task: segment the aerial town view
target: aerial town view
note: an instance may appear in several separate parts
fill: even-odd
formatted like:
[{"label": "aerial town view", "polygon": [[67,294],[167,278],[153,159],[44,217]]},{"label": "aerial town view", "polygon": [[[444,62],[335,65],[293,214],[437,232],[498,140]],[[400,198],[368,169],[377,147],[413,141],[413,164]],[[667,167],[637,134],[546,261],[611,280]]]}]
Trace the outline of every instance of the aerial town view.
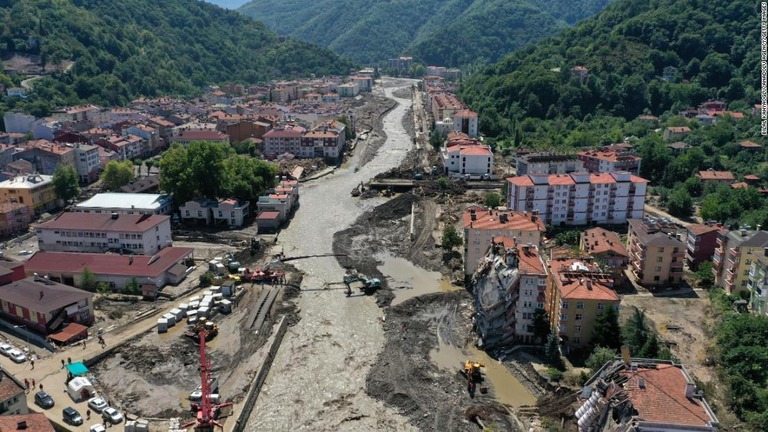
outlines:
[{"label": "aerial town view", "polygon": [[184,0],[0,0],[0,331],[0,432],[106,432],[408,431],[637,432],[768,431],[768,54],[768,3],[742,0],[488,0],[484,1]]}]

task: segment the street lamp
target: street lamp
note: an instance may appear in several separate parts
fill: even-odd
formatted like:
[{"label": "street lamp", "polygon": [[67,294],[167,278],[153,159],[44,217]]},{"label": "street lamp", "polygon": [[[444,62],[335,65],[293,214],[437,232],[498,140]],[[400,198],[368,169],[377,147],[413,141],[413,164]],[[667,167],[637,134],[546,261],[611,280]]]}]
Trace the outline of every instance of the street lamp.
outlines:
[{"label": "street lamp", "polygon": [[27,345],[26,350],[27,355],[30,355],[30,348],[29,335],[28,330],[26,325],[15,325],[12,327],[17,328],[24,328],[24,331],[26,338]]}]

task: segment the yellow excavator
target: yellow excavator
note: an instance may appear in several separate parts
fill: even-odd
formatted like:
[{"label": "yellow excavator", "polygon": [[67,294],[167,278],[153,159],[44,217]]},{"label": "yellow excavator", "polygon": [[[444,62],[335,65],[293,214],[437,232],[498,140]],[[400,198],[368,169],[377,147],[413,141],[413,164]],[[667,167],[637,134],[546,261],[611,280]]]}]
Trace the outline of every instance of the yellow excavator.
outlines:
[{"label": "yellow excavator", "polygon": [[468,382],[468,392],[473,393],[478,382],[482,382],[482,376],[480,368],[485,366],[485,364],[480,362],[470,360],[466,360],[464,364],[464,374],[467,378]]}]

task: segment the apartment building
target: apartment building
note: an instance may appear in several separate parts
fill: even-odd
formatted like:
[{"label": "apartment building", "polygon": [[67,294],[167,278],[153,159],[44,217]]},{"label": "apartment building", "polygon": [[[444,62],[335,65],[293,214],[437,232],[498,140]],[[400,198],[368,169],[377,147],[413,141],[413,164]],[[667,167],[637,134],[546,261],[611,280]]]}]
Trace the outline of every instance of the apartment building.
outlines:
[{"label": "apartment building", "polygon": [[622,150],[607,148],[582,151],[578,153],[578,158],[584,163],[584,167],[586,171],[593,173],[624,172],[628,172],[634,175],[639,175],[642,158]]},{"label": "apartment building", "polygon": [[768,249],[764,249],[763,254],[759,256],[750,263],[747,286],[750,293],[750,312],[760,315],[768,315]]},{"label": "apartment building", "polygon": [[166,247],[172,245],[170,217],[163,215],[125,215],[117,213],[107,214],[64,212],[54,219],[36,226],[39,247],[40,251],[65,252],[104,252],[112,250],[128,251],[138,254],[154,254]]},{"label": "apartment building", "polygon": [[755,231],[746,226],[741,229],[728,232],[722,231],[718,232],[717,246],[712,259],[716,285],[720,286],[730,294],[735,294],[747,290],[751,263],[764,256],[765,250],[768,245],[768,232],[762,231],[759,225]]},{"label": "apartment building", "polygon": [[474,288],[473,292],[476,312],[475,321],[478,334],[482,341],[482,348],[486,350],[508,346],[515,342],[534,343],[533,318],[536,309],[544,309],[546,281],[547,275],[544,263],[536,245],[518,244],[515,239],[507,237],[493,237],[485,255],[478,264],[477,271],[473,274]]},{"label": "apartment building", "polygon": [[75,167],[75,151],[73,146],[62,145],[46,140],[34,140],[26,143],[24,149],[12,155],[14,160],[18,160],[22,159],[30,162],[38,173],[46,175],[52,175],[60,165],[66,165]]},{"label": "apartment building", "polygon": [[589,256],[602,264],[610,270],[614,277],[614,281],[618,283],[624,278],[624,271],[627,267],[629,260],[629,254],[621,240],[619,234],[599,227],[595,227],[582,232],[580,236],[580,250]]},{"label": "apartment building", "polygon": [[296,156],[305,157],[312,157],[339,160],[342,156],[346,141],[344,125],[338,122],[334,122],[331,124],[321,125],[310,131],[302,134],[301,141],[301,152]]},{"label": "apartment building", "polygon": [[479,144],[465,145],[457,144],[451,146],[449,142],[449,146],[443,149],[442,156],[445,174],[467,175],[474,176],[492,175],[493,171],[493,153],[489,146]]},{"label": "apartment building", "polygon": [[10,236],[16,233],[27,231],[33,215],[29,208],[24,204],[13,202],[6,202],[4,203],[0,203],[0,235],[5,236]]},{"label": "apartment building", "polygon": [[529,175],[534,175],[569,174],[575,172],[581,172],[585,171],[584,164],[575,154],[559,154],[548,152],[542,152],[540,153],[530,153],[518,156],[515,160],[516,166],[516,172],[518,176]]},{"label": "apartment building", "polygon": [[557,332],[566,348],[576,348],[588,346],[591,341],[595,319],[608,308],[619,308],[620,300],[613,288],[613,279],[611,275],[602,271],[596,263],[576,259],[558,258],[552,260],[548,263],[549,273],[545,296],[545,308],[550,319],[551,328]]},{"label": "apartment building", "polygon": [[527,213],[495,210],[477,206],[471,206],[466,209],[463,217],[464,237],[464,252],[465,274],[470,275],[474,273],[479,261],[483,256],[494,237],[505,237],[512,238],[516,243],[521,244],[538,246],[541,242],[541,236],[545,229],[545,224],[538,216]]},{"label": "apartment building", "polygon": [[452,118],[455,113],[464,109],[464,105],[458,98],[458,97],[451,93],[442,92],[440,93],[430,94],[428,101],[428,107],[432,114],[434,120],[449,118]]},{"label": "apartment building", "polygon": [[452,120],[452,130],[466,134],[473,139],[478,136],[478,114],[475,112],[468,109],[463,109],[454,113]]},{"label": "apartment building", "polygon": [[13,202],[26,205],[34,214],[40,214],[55,207],[57,200],[51,176],[47,175],[34,174],[30,175],[18,176],[11,179],[0,182],[0,202]]},{"label": "apartment building", "polygon": [[99,154],[99,147],[95,145],[85,144],[75,144],[75,167],[81,183],[85,184],[89,184],[97,180],[102,169]]},{"label": "apartment building", "polygon": [[632,219],[628,220],[629,228],[627,246],[629,254],[631,271],[639,284],[648,287],[677,285],[682,282],[686,246],[677,238],[677,226],[664,219],[647,217],[643,219]]},{"label": "apartment building", "polygon": [[300,157],[315,157],[309,153],[309,148],[305,150],[302,146],[302,137],[306,130],[305,128],[295,125],[284,125],[286,126],[277,127],[265,133],[262,138],[264,155],[269,158],[273,158],[284,153],[290,153]]},{"label": "apartment building", "polygon": [[715,223],[709,223],[705,224],[693,224],[688,226],[686,238],[686,263],[690,269],[696,270],[702,262],[711,262],[713,256],[717,245],[717,241],[720,231],[729,231],[723,225]]},{"label": "apartment building", "polygon": [[580,225],[604,223],[621,224],[632,218],[641,218],[643,214],[648,180],[643,179],[626,172],[596,174],[580,173],[543,175],[525,175],[506,179],[509,183],[507,201],[507,206],[510,210],[536,212],[545,224],[562,225]]}]

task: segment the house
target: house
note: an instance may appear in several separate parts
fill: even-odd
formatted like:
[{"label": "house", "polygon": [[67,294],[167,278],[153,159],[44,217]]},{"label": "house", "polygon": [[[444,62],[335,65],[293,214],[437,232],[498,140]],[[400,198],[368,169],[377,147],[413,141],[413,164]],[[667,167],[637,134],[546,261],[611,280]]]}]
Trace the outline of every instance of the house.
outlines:
[{"label": "house", "polygon": [[755,151],[759,151],[763,147],[759,144],[749,140],[745,140],[740,142],[739,143],[740,148],[746,150]]},{"label": "house", "polygon": [[98,139],[94,141],[95,144],[107,150],[114,152],[117,156],[117,160],[133,159],[146,156],[148,148],[145,140],[137,136],[133,135],[122,136],[118,135],[110,135],[110,136]]},{"label": "house", "polygon": [[668,127],[664,130],[663,135],[664,140],[669,141],[678,141],[682,139],[686,136],[691,133],[691,129],[685,125],[681,127]]},{"label": "house", "polygon": [[145,193],[154,192],[158,190],[159,186],[159,175],[150,175],[137,180],[127,185],[121,187],[119,191],[126,193]]},{"label": "house", "polygon": [[281,223],[280,216],[279,212],[275,211],[264,211],[260,212],[256,218],[256,224],[258,228],[258,233],[264,233],[275,232],[280,227]]},{"label": "house", "polygon": [[126,250],[136,254],[154,254],[164,248],[172,245],[170,217],[165,215],[123,214],[115,213],[107,214],[64,212],[54,219],[36,226],[39,250],[44,251],[71,252],[104,252],[112,250],[122,251]]},{"label": "house", "polygon": [[710,126],[715,124],[717,120],[716,116],[711,115],[707,114],[697,114],[695,117],[696,121],[701,125],[706,126]]},{"label": "house", "polygon": [[466,134],[473,139],[478,136],[478,114],[475,112],[467,109],[463,109],[454,113],[452,121],[452,130]]},{"label": "house", "polygon": [[578,158],[583,162],[585,170],[591,173],[628,172],[634,175],[639,175],[640,171],[642,158],[624,151],[619,151],[605,148],[597,150],[586,150],[578,153]]},{"label": "house", "polygon": [[7,202],[3,203],[0,203],[0,236],[8,237],[14,234],[27,231],[33,215],[30,209],[24,204],[13,202]]},{"label": "house", "polygon": [[593,334],[594,324],[598,315],[604,313],[608,307],[618,309],[620,300],[613,288],[613,279],[611,275],[602,271],[597,264],[579,259],[558,258],[551,260],[548,264],[548,277],[545,298],[545,308],[548,314],[552,330],[556,331],[566,349],[589,346]]},{"label": "house", "polygon": [[0,286],[0,315],[8,320],[43,334],[51,334],[59,330],[64,323],[69,322],[85,325],[93,324],[95,318],[92,300],[94,294],[90,292],[58,283],[43,277],[33,276],[12,283]]},{"label": "house", "polygon": [[675,82],[677,78],[678,71],[679,71],[677,67],[671,66],[666,66],[665,68],[664,66],[662,78],[664,81],[671,82]]},{"label": "house", "polygon": [[624,277],[624,271],[627,267],[629,260],[629,254],[622,242],[620,237],[617,233],[598,227],[586,230],[580,234],[580,250],[606,267],[611,270],[615,281],[621,281]]},{"label": "house", "polygon": [[360,91],[359,83],[348,83],[342,84],[337,87],[337,91],[340,97],[354,97],[358,95]]},{"label": "house", "polygon": [[189,248],[167,247],[152,255],[130,255],[94,253],[52,252],[38,251],[23,264],[27,275],[46,275],[50,280],[76,287],[82,287],[83,270],[87,267],[97,281],[107,283],[112,290],[121,290],[134,280],[143,285],[151,285],[157,288],[162,288],[167,285],[177,285],[186,277],[189,268],[186,264],[193,256],[194,249]]},{"label": "house", "polygon": [[16,431],[16,423],[12,423],[14,428],[3,429],[4,422],[11,417],[20,417],[25,414],[29,413],[25,391],[26,391],[25,385],[4,369],[0,367],[0,430]]},{"label": "house", "polygon": [[170,140],[171,144],[177,143],[183,145],[187,145],[191,142],[198,141],[214,142],[229,145],[230,143],[229,136],[216,130],[198,129],[189,129],[187,130],[183,130],[177,135],[171,137]]},{"label": "house", "polygon": [[477,270],[473,276],[473,292],[475,307],[475,325],[484,350],[496,349],[510,346],[516,342],[525,343],[534,343],[533,318],[536,309],[543,309],[547,274],[537,246],[517,243],[514,239],[507,237],[493,237],[485,255],[477,265]]},{"label": "house", "polygon": [[734,189],[741,189],[750,187],[750,185],[745,182],[738,182],[730,185],[731,188]]},{"label": "house", "polygon": [[156,154],[161,150],[162,142],[160,135],[159,130],[147,124],[137,123],[123,130],[123,136],[136,136],[142,139],[145,144],[146,142],[145,155],[152,155]]},{"label": "house", "polygon": [[277,212],[279,215],[278,219],[281,223],[287,219],[292,210],[291,201],[287,195],[273,194],[264,196],[260,196],[257,203],[257,208],[259,213],[270,212]]},{"label": "house", "polygon": [[3,116],[3,121],[5,128],[5,132],[12,133],[20,133],[25,134],[31,132],[32,126],[36,119],[34,116],[20,112],[12,112],[8,111]]},{"label": "house", "polygon": [[14,202],[26,205],[33,213],[37,215],[56,207],[57,199],[52,180],[52,176],[46,175],[35,174],[31,175],[18,176],[11,179],[0,182],[0,202]]},{"label": "house", "polygon": [[699,179],[704,183],[710,183],[729,184],[734,183],[735,177],[732,172],[728,171],[715,171],[714,169],[710,169],[705,171],[700,171],[694,176]]},{"label": "house", "polygon": [[43,413],[31,412],[33,413],[10,415],[0,415],[0,430],[11,432],[17,431],[30,432],[56,432],[50,420]]},{"label": "house", "polygon": [[571,76],[575,78],[578,78],[581,83],[582,83],[588,78],[589,74],[589,72],[587,68],[581,65],[578,65],[570,69]]},{"label": "house", "polygon": [[448,174],[478,176],[490,176],[493,172],[493,152],[489,146],[479,144],[467,145],[461,145],[457,144],[444,147],[442,154],[444,172]]},{"label": "house", "polygon": [[632,219],[628,220],[629,227],[627,244],[630,260],[630,269],[639,284],[650,287],[676,285],[682,282],[686,246],[677,238],[677,226],[663,219],[647,217],[643,219]]},{"label": "house", "polygon": [[588,430],[597,432],[622,431],[697,432],[717,432],[721,427],[713,410],[707,402],[702,391],[698,390],[694,380],[684,366],[673,361],[638,358],[631,358],[628,352],[623,358],[610,360],[599,369],[585,384],[577,399],[580,406],[576,411],[576,420],[580,430]]},{"label": "house", "polygon": [[673,143],[667,144],[667,146],[673,153],[678,154],[678,155],[683,153],[687,150],[691,148],[691,146],[686,143],[681,141],[678,141]]},{"label": "house", "polygon": [[748,174],[750,175],[745,175],[743,178],[746,183],[752,186],[754,186],[760,183],[760,179],[761,180],[759,176],[752,174]]},{"label": "house", "polygon": [[413,61],[413,57],[406,57],[402,56],[397,58],[388,59],[388,68],[392,69],[396,69],[403,72],[407,73],[412,65]]},{"label": "house", "polygon": [[371,92],[374,84],[373,78],[369,76],[353,76],[349,78],[351,82],[358,84],[359,88],[361,92]]},{"label": "house", "polygon": [[545,230],[544,222],[536,215],[512,211],[504,211],[489,209],[478,206],[471,206],[466,208],[463,217],[464,241],[464,252],[465,274],[470,275],[474,273],[478,262],[486,251],[494,237],[506,237],[514,239],[518,244],[535,245],[540,245],[542,234]]},{"label": "house", "polygon": [[8,97],[18,97],[22,99],[26,99],[27,95],[25,89],[20,87],[11,87],[6,89],[6,93]]},{"label": "house", "polygon": [[527,175],[508,178],[507,208],[515,211],[536,212],[545,224],[568,225],[579,225],[605,223],[625,223],[627,219],[643,217],[645,198],[648,181],[627,172],[613,172],[597,174],[581,173],[543,175]]},{"label": "house", "polygon": [[518,176],[533,174],[567,174],[584,171],[584,162],[578,158],[576,154],[560,154],[548,152],[542,152],[540,153],[529,153],[518,156],[515,160],[516,168],[516,172]]},{"label": "house", "polygon": [[249,215],[250,203],[247,201],[240,201],[233,199],[223,199],[218,201],[216,206],[211,208],[214,222],[218,224],[222,223],[231,227],[242,227],[244,221]]},{"label": "house", "polygon": [[705,224],[692,224],[688,226],[686,238],[686,260],[688,267],[692,270],[696,270],[702,262],[711,262],[717,246],[717,240],[721,231],[727,232],[729,230],[722,225],[715,223],[707,223]]},{"label": "house", "polygon": [[717,245],[712,259],[713,265],[713,273],[715,277],[715,284],[721,287],[729,294],[735,294],[748,290],[749,268],[752,262],[765,257],[765,248],[768,248],[768,232],[762,230],[759,224],[754,231],[747,226],[737,230],[727,231],[718,231]]},{"label": "house", "polygon": [[72,211],[76,212],[102,214],[109,214],[116,213],[123,214],[168,215],[172,213],[173,207],[173,199],[171,195],[136,193],[100,193],[87,200],[79,203],[73,206]]},{"label": "house", "polygon": [[648,125],[654,125],[658,123],[659,119],[658,117],[650,115],[642,115],[638,117],[638,120]]},{"label": "house", "polygon": [[217,202],[213,200],[204,200],[196,200],[188,201],[179,208],[181,220],[185,222],[202,223],[209,226],[213,221],[213,216],[210,210],[217,205]]}]

